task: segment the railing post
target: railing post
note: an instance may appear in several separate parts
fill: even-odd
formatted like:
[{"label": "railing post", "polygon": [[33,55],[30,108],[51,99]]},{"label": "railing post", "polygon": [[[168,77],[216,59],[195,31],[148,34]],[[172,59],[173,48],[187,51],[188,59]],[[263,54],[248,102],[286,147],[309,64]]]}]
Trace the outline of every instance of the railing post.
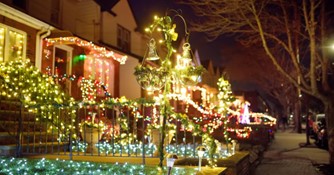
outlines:
[{"label": "railing post", "polygon": [[190,157],[195,157],[196,153],[195,148],[196,150],[195,140],[195,136],[193,134],[193,155]]},{"label": "railing post", "polygon": [[112,133],[112,155],[115,156],[115,112],[114,107],[113,105],[111,109],[112,111],[112,124],[113,128]]},{"label": "railing post", "polygon": [[[83,126],[83,132],[82,130],[83,134],[84,142],[87,142],[86,138],[89,137],[85,135],[87,134],[86,131],[86,125]],[[87,115],[87,110],[86,106],[83,106],[84,112],[84,116],[83,114],[84,117],[84,121],[85,119],[85,118]],[[84,155],[88,154],[87,153],[88,146],[85,150]]]},{"label": "railing post", "polygon": [[[69,155],[69,159],[72,160],[73,159],[72,146],[72,136],[73,132],[72,134],[72,128],[69,128],[70,132],[69,133],[69,150],[70,154]],[[68,118],[70,119],[71,127],[73,127],[73,122],[72,118],[71,113],[66,113],[70,115]],[[72,112],[71,108],[70,111]]]},{"label": "railing post", "polygon": [[144,162],[141,164],[145,165],[145,155],[146,151],[145,150],[145,125],[144,120],[145,120],[144,116],[145,118],[145,108],[143,105],[142,107],[143,111],[142,109],[143,114],[141,115],[143,115],[142,118],[142,160],[143,158],[142,162]]},{"label": "railing post", "polygon": [[22,120],[23,110],[24,110],[22,102],[20,102],[20,111],[18,121],[17,137],[17,142],[16,157],[20,157],[22,152]]},{"label": "railing post", "polygon": [[178,123],[178,119],[176,119],[176,134],[175,139],[176,139],[175,143],[176,149],[176,153],[178,156],[179,149],[178,140],[178,136],[180,128],[178,127],[179,121]]},{"label": "railing post", "polygon": [[[101,118],[100,105],[97,105],[97,109],[98,115],[97,113],[98,117],[98,140],[97,145],[98,143],[98,146],[100,142],[100,139],[103,133],[100,132],[100,122]],[[99,146],[98,147],[97,151],[98,149],[98,156],[100,156],[100,146]],[[94,147],[94,145],[91,146]]]},{"label": "railing post", "polygon": [[131,154],[130,153],[130,137],[129,130],[131,129],[130,124],[130,116],[129,109],[127,106],[127,117],[128,121],[127,119],[128,124],[127,122],[128,127],[127,131],[128,139],[128,146],[127,144],[128,150],[128,154],[129,158]]}]

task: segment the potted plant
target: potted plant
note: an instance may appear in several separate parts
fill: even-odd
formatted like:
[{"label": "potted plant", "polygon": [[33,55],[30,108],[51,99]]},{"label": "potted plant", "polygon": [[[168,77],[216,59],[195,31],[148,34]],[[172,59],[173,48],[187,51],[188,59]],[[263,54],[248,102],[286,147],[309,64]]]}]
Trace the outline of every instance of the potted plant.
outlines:
[{"label": "potted plant", "polygon": [[98,120],[95,116],[96,116],[96,113],[95,113],[91,116],[93,117],[88,117],[88,119],[83,121],[81,124],[81,127],[83,139],[87,144],[87,147],[86,152],[89,153],[94,153],[98,152],[98,147],[97,149],[96,145],[99,141],[101,136],[102,136],[102,131],[104,130],[105,126],[104,122],[102,120]]}]

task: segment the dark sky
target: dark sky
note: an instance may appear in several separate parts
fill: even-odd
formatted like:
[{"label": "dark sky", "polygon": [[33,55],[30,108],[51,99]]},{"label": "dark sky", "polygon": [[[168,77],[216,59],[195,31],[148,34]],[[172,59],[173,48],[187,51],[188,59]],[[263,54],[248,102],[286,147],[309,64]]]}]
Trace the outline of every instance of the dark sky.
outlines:
[{"label": "dark sky", "polygon": [[[250,77],[253,74],[249,63],[245,64],[242,59],[248,59],[245,56],[247,49],[243,47],[234,41],[233,38],[221,37],[213,42],[207,42],[205,39],[205,35],[201,33],[190,33],[190,43],[193,51],[198,50],[200,55],[200,57],[203,62],[209,59],[213,60],[214,66],[219,67],[223,67],[226,71],[229,77],[233,89],[238,90],[253,90],[257,88],[256,86]],[[141,30],[148,26],[152,23],[154,15],[163,16],[168,9],[182,10],[182,16],[186,19],[194,17],[189,7],[180,5],[173,3],[173,0],[128,0],[135,14],[134,15],[136,19]]]},{"label": "dark sky", "polygon": [[[152,23],[154,15],[164,16],[168,9],[181,10],[182,15],[186,20],[194,16],[193,15],[189,7],[183,5],[183,6],[173,3],[173,0],[128,0],[135,13],[135,17],[138,23],[139,27],[142,30],[147,27]],[[197,48],[201,48],[205,53],[201,53],[201,59],[214,59],[220,54],[219,50],[214,50],[211,48],[215,47],[214,43],[208,43],[206,42],[203,34],[199,33],[190,33],[190,41],[192,50],[196,50]],[[184,30],[184,26],[178,25],[177,28],[182,28],[179,30]],[[179,33],[179,38],[183,36]],[[215,65],[221,65],[217,62]],[[205,51],[210,50],[209,53]]]}]

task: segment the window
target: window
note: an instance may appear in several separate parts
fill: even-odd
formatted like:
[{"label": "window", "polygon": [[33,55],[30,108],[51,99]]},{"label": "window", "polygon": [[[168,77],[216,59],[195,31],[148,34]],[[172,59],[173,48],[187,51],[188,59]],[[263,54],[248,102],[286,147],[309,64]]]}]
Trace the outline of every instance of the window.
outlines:
[{"label": "window", "polygon": [[130,52],[130,47],[131,35],[130,31],[123,27],[119,25],[117,27],[117,45],[121,50]]},{"label": "window", "polygon": [[26,41],[26,33],[23,32],[13,28],[0,24],[0,62],[11,61],[19,59],[25,59]]}]

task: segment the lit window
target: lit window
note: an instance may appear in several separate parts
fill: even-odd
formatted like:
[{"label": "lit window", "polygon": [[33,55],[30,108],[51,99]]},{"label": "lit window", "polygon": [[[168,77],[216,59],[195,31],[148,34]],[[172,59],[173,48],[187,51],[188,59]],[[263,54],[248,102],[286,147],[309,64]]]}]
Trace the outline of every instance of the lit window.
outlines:
[{"label": "lit window", "polygon": [[128,52],[130,51],[130,47],[131,35],[130,31],[123,27],[119,25],[117,27],[117,45],[120,49],[124,51],[128,51]]},{"label": "lit window", "polygon": [[26,39],[26,33],[23,32],[18,30],[1,24],[0,27],[0,62],[11,61],[21,59],[25,59]]}]

